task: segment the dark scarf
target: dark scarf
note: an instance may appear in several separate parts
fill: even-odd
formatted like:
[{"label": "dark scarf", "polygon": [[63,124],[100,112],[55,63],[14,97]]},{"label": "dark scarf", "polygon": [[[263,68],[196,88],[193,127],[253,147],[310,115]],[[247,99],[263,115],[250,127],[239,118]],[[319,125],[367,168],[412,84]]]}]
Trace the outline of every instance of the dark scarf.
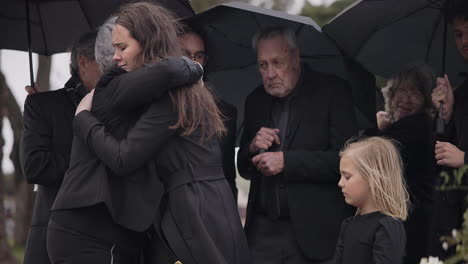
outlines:
[{"label": "dark scarf", "polygon": [[65,83],[65,87],[64,88],[67,93],[68,96],[76,107],[80,102],[83,97],[87,94],[87,91],[77,74],[72,74],[71,78]]}]

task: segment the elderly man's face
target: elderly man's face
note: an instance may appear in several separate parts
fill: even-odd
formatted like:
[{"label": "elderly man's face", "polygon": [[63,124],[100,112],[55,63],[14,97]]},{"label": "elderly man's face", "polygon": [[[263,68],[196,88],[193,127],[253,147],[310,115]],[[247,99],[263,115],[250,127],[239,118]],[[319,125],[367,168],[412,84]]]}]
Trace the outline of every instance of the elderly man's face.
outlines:
[{"label": "elderly man's face", "polygon": [[297,49],[291,51],[287,41],[283,36],[276,36],[271,38],[260,39],[257,44],[257,57],[259,70],[261,74],[265,91],[269,94],[276,97],[284,97],[290,94],[298,82],[300,74],[300,67],[299,50]]},{"label": "elderly man's face", "polygon": [[468,20],[466,20],[462,18],[455,18],[453,25],[455,41],[458,50],[465,60],[468,61]]}]

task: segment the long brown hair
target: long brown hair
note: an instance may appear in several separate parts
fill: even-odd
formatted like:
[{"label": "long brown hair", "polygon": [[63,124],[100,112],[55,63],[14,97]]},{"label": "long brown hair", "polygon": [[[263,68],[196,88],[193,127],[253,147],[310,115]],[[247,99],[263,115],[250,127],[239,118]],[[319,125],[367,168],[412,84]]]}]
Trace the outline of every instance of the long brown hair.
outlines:
[{"label": "long brown hair", "polygon": [[[182,56],[182,51],[180,45],[180,41],[178,37],[182,29],[181,25],[168,10],[160,6],[147,2],[138,2],[125,5],[118,11],[116,23],[128,29],[132,37],[139,42],[142,49],[140,57],[144,65],[167,56]],[[182,135],[188,135],[192,133],[200,126],[202,133],[202,139],[208,138],[215,135],[220,136],[224,134],[226,130],[223,124],[220,111],[216,105],[214,97],[211,91],[200,81],[188,87],[183,87],[174,89],[170,91],[171,98],[178,112],[178,122],[169,128],[183,130]]]}]

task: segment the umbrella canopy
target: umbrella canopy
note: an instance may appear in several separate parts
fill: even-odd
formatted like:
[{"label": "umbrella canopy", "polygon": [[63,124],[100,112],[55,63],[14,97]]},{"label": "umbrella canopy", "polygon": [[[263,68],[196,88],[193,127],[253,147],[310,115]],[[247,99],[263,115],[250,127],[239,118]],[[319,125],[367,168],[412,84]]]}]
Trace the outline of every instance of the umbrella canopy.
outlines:
[{"label": "umbrella canopy", "polygon": [[[118,9],[118,7],[125,3],[130,2],[129,0],[29,0],[29,7],[31,34],[31,48],[32,52],[44,55],[50,55],[61,52],[65,52],[71,45],[76,40],[83,34],[96,28],[102,24],[108,16]],[[22,0],[11,0],[7,1],[3,1],[0,10],[0,25],[2,25],[0,32],[4,37],[0,39],[0,49],[11,49],[15,50],[28,51],[28,40],[26,6],[26,1]],[[154,3],[158,3],[174,12],[179,17],[187,17],[195,14],[190,5],[189,0],[153,0]]]},{"label": "umbrella canopy", "polygon": [[244,102],[248,94],[262,83],[257,67],[257,58],[251,44],[253,36],[262,29],[271,26],[280,26],[292,29],[296,36],[302,60],[313,70],[334,75],[348,80],[348,73],[341,53],[334,43],[321,33],[320,28],[311,18],[293,15],[253,6],[245,3],[235,2],[220,5],[188,19],[187,23],[201,33],[204,39],[208,57],[206,69],[209,82],[213,84],[215,92],[224,100],[234,105],[238,110],[238,128],[243,117]]},{"label": "umbrella canopy", "polygon": [[323,32],[331,38],[348,54],[356,58],[365,68],[371,72],[388,78],[403,68],[406,64],[422,62],[429,64],[438,74],[447,73],[452,83],[459,84],[462,80],[459,72],[466,70],[467,66],[457,51],[453,40],[451,28],[444,34],[445,25],[444,16],[445,0],[360,0],[349,7],[323,27]]}]

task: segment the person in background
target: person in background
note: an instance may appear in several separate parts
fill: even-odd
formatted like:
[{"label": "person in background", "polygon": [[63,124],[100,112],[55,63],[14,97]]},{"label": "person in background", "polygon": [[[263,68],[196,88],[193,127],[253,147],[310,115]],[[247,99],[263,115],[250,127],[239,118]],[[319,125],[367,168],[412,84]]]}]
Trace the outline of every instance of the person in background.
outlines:
[{"label": "person in background", "polygon": [[[449,76],[445,76],[437,78],[437,85],[432,94],[432,101],[436,109],[439,109],[441,103],[443,104],[441,116],[445,119],[446,124],[445,133],[435,144],[435,158],[443,171],[448,171],[451,176],[451,169],[457,169],[468,164],[468,155],[464,155],[468,149],[468,103],[468,79],[465,79],[463,83],[454,90],[449,80]],[[463,215],[467,208],[466,196],[468,192],[463,190],[450,190],[438,193],[434,223],[435,242],[431,249],[431,255],[435,255],[443,258],[451,254],[451,250],[443,250],[440,237],[444,235],[449,235],[452,229],[461,227],[463,220]],[[459,52],[463,59],[468,63],[468,1],[462,0],[455,0],[450,3],[446,16],[452,27],[454,34],[454,41]],[[463,181],[464,186],[468,184],[468,177],[465,173]],[[458,69],[465,72],[468,69]]]},{"label": "person in background", "polygon": [[385,101],[386,111],[377,112],[378,129],[369,129],[364,133],[368,136],[382,136],[398,141],[404,165],[404,174],[410,196],[410,203],[408,219],[404,222],[407,236],[405,264],[418,263],[421,258],[428,256],[428,250],[434,203],[434,194],[436,182],[436,162],[434,158],[434,148],[435,138],[433,126],[433,115],[434,109],[431,98],[431,93],[436,84],[435,75],[427,65],[409,65],[402,70],[389,80],[388,86],[382,89]]},{"label": "person in background", "polygon": [[357,127],[352,104],[350,88],[345,81],[333,76],[311,71],[305,64],[301,64],[300,53],[295,40],[295,35],[290,29],[274,27],[265,29],[257,34],[253,41],[253,46],[256,50],[259,70],[262,77],[263,85],[259,86],[247,97],[245,105],[244,129],[238,154],[238,168],[241,176],[251,181],[245,228],[254,264],[331,263],[341,221],[352,214],[352,208],[346,205],[336,184],[339,180],[338,167],[339,161],[338,152],[349,138],[357,134]]},{"label": "person in background", "polygon": [[[219,98],[216,102],[219,109],[220,109],[221,113],[224,118],[223,122],[227,130],[226,134],[221,137],[221,142],[223,165],[223,170],[235,198],[237,201],[237,196],[238,190],[236,186],[236,178],[235,155],[236,133],[237,109],[232,105]],[[185,27],[184,33],[180,37],[183,52],[186,56],[202,65],[206,70],[206,65],[208,61],[207,52],[205,48],[205,43],[201,35],[188,27]],[[207,83],[206,78],[206,72],[205,75],[205,83]]]},{"label": "person in background", "polygon": [[338,184],[347,203],[357,208],[356,215],[343,221],[335,253],[335,264],[402,264],[405,253],[405,230],[403,223],[407,216],[407,202],[409,198],[403,175],[403,164],[398,150],[391,140],[378,137],[372,137],[355,142],[349,143],[340,153],[340,168],[341,178]]},{"label": "person in background", "polygon": [[62,89],[37,93],[28,85],[25,90],[30,93],[25,102],[23,120],[23,130],[20,148],[20,160],[24,174],[29,184],[38,184],[36,201],[24,256],[24,264],[47,264],[51,263],[49,259],[46,247],[47,227],[50,216],[50,210],[55,199],[65,173],[69,166],[72,137],[72,124],[75,110],[82,97],[95,87],[101,73],[95,61],[94,54],[94,48],[96,37],[96,32],[90,32],[82,36],[71,48],[70,78]]}]

